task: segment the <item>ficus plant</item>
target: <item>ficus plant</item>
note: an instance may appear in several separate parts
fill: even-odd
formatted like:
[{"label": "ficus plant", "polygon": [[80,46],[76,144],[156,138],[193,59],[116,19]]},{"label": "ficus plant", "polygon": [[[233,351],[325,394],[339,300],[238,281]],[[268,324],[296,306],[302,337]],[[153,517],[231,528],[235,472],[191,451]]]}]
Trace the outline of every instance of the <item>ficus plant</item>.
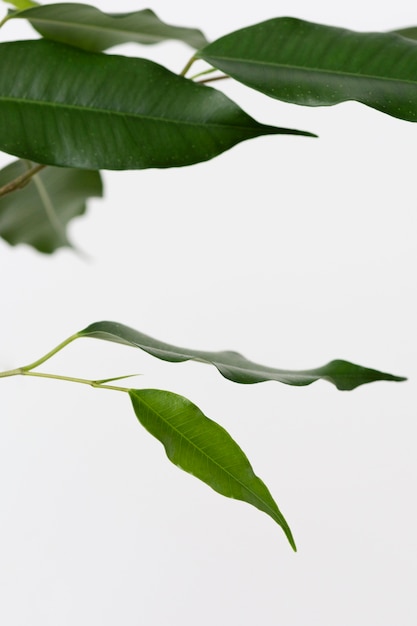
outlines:
[{"label": "ficus plant", "polygon": [[[228,34],[210,43],[199,29],[165,24],[150,8],[125,14],[106,14],[91,6],[74,3],[43,5],[27,0],[15,0],[0,24],[5,29],[10,21],[25,20],[41,36],[35,40],[0,43],[0,150],[17,158],[0,172],[0,236],[11,245],[26,243],[42,253],[52,253],[61,246],[72,246],[67,235],[67,223],[85,212],[87,199],[103,194],[100,171],[181,167],[207,161],[243,141],[266,135],[294,135],[294,141],[311,140],[313,132],[267,125],[252,118],[218,88],[224,80],[235,80],[274,99],[305,106],[327,106],[353,100],[405,121],[417,121],[417,27],[389,33],[360,33],[281,16]],[[254,472],[247,457],[230,435],[186,398],[167,391],[119,386],[122,376],[90,380],[39,371],[39,367],[76,339],[94,338],[139,348],[159,359],[172,362],[193,360],[214,365],[225,378],[244,385],[272,380],[301,387],[323,378],[344,391],[375,381],[400,381],[406,379],[338,359],[316,369],[293,371],[266,367],[248,360],[235,351],[211,352],[172,346],[117,322],[101,321],[87,326],[30,364],[0,373],[1,378],[19,375],[64,380],[128,394],[137,418],[164,446],[170,460],[223,495],[245,501],[269,515],[281,527],[294,550],[295,544],[290,528],[265,484]],[[193,49],[191,59],[185,51],[183,69],[177,74],[146,58],[107,54],[108,48],[130,42],[145,46],[174,39]]]}]

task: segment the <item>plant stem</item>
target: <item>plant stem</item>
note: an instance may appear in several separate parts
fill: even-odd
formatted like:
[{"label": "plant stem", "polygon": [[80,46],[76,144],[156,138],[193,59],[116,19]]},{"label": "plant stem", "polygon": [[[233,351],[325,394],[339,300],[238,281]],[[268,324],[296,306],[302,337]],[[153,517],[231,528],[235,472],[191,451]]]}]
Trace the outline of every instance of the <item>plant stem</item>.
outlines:
[{"label": "plant stem", "polygon": [[37,164],[32,168],[28,171],[22,174],[13,180],[1,187],[0,188],[0,197],[17,190],[23,187],[28,184],[33,176],[46,167],[46,165],[41,164]]},{"label": "plant stem", "polygon": [[0,378],[20,375],[46,378],[65,381],[88,385],[95,388],[108,389],[117,391],[128,392],[129,388],[106,384],[106,383],[137,375],[120,376],[115,378],[111,378],[99,380],[93,380],[39,372],[31,371],[48,360],[80,336],[77,333],[72,335],[49,352],[34,362],[22,367],[0,373]]},{"label": "plant stem", "polygon": [[222,75],[220,76],[203,79],[195,82],[199,83],[197,84],[202,84],[230,78],[228,75]]},{"label": "plant stem", "polygon": [[[45,373],[29,371],[21,368],[21,370],[15,372],[18,374],[29,376],[45,378],[59,380],[88,385],[94,388],[107,389],[124,392],[128,392],[130,390],[127,388],[117,386],[104,384],[100,381],[96,381],[85,379],[66,376]],[[9,373],[8,375],[13,375]]]},{"label": "plant stem", "polygon": [[3,377],[7,377],[16,375],[20,375],[22,372],[21,368],[19,368],[17,369],[11,370],[3,372],[0,372],[0,378]]},{"label": "plant stem", "polygon": [[217,68],[210,68],[199,72],[198,73],[191,76],[190,75],[190,80],[194,80],[199,77],[205,75],[212,73],[213,73],[218,70],[215,69]]},{"label": "plant stem", "polygon": [[79,337],[78,334],[74,334],[61,343],[45,355],[40,358],[32,363],[28,365],[24,366],[19,369],[19,373],[25,372],[29,372],[30,370],[34,369],[51,358],[52,357],[68,345],[73,341]]},{"label": "plant stem", "polygon": [[0,28],[11,18],[9,17],[11,16],[7,15],[0,21]]},{"label": "plant stem", "polygon": [[186,74],[190,68],[196,60],[195,56],[193,56],[187,63],[183,69],[180,73],[180,76],[184,76],[184,78]]}]

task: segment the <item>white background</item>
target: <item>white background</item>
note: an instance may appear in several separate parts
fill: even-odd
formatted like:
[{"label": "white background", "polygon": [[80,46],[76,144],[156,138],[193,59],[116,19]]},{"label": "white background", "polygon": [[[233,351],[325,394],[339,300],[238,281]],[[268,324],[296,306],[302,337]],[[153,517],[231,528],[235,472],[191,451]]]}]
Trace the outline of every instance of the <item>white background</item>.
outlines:
[{"label": "white background", "polygon": [[[417,619],[415,591],[417,562],[416,457],[416,165],[417,127],[354,103],[313,110],[277,102],[231,82],[217,85],[260,122],[315,131],[321,138],[267,137],[243,143],[210,162],[178,170],[105,173],[106,199],[91,202],[87,217],[74,221],[69,234],[88,259],[65,249],[50,257],[0,242],[2,282],[0,370],[6,370],[30,362],[74,332],[101,318],[119,321],[165,341],[194,348],[238,350],[250,359],[273,366],[303,369],[341,358],[410,378],[407,383],[375,383],[350,392],[340,392],[324,381],[302,389],[271,383],[241,387],[222,378],[214,368],[198,364],[166,364],[130,348],[82,339],[44,366],[44,371],[95,378],[138,372],[137,387],[157,387],[183,394],[230,431],[249,457],[257,474],[266,482],[294,532],[299,551],[293,554],[280,528],[265,515],[243,503],[225,499],[169,463],[161,446],[138,424],[126,396],[48,380],[9,378],[1,381],[0,460],[0,622],[6,626],[220,625],[243,626],[415,626]],[[150,7],[167,23],[201,27],[211,40],[233,30],[282,14],[358,30],[386,30],[417,24],[417,10],[410,0],[379,4],[369,0],[342,2],[297,0],[244,3],[156,0],[150,5],[102,0],[95,5],[104,10],[121,12]],[[125,47],[113,52],[148,56],[179,72],[191,54],[186,45],[170,43],[151,48]],[[22,22],[9,23],[1,30],[2,40],[35,36]],[[1,165],[12,159],[1,154]]]}]

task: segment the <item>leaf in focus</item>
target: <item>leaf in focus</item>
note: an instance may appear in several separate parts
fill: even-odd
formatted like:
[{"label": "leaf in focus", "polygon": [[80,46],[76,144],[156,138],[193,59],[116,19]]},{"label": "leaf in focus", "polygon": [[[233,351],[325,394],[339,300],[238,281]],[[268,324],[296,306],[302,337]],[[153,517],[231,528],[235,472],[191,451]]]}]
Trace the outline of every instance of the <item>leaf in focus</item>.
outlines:
[{"label": "leaf in focus", "polygon": [[248,360],[239,353],[230,351],[214,352],[194,350],[177,347],[150,337],[131,328],[115,322],[103,321],[94,323],[78,333],[77,337],[90,337],[114,342],[139,348],[153,356],[169,362],[181,362],[189,360],[194,360],[214,365],[225,378],[238,383],[248,384],[272,380],[295,386],[306,386],[320,379],[326,380],[332,383],[340,390],[351,390],[363,384],[381,380],[390,381],[402,381],[406,378],[396,376],[360,366],[341,360],[335,360],[320,368],[296,371],[277,369],[261,365]]},{"label": "leaf in focus", "polygon": [[146,9],[130,13],[120,14],[107,14],[92,6],[75,3],[59,3],[50,5],[38,6],[16,14],[12,17],[26,19],[43,37],[94,52],[99,52],[117,45],[132,42],[143,44],[154,44],[167,40],[179,40],[194,48],[200,48],[206,45],[207,41],[202,32],[196,29],[168,25],[161,21],[152,10]]},{"label": "leaf in focus", "polygon": [[203,481],[222,495],[249,503],[269,515],[283,530],[294,550],[297,550],[289,527],[266,486],[255,474],[245,454],[223,427],[205,416],[195,405],[185,398],[170,392],[150,389],[142,390],[130,389],[129,393],[136,416],[142,425],[164,445],[168,457],[174,464]]},{"label": "leaf in focus", "polygon": [[[100,173],[96,171],[49,167],[39,172],[21,189],[0,198],[0,236],[11,245],[25,243],[44,253],[53,253],[58,247],[71,246],[66,233],[66,226],[71,219],[84,213],[86,209],[86,200],[91,197],[102,197],[102,185]],[[8,183],[27,171],[28,165],[19,159],[0,171],[0,187]]]},{"label": "leaf in focus", "polygon": [[274,98],[287,102],[310,106],[333,105],[344,101],[355,100],[395,117],[410,121],[417,121],[417,45],[412,41],[393,33],[361,33],[286,17],[273,19],[229,34],[212,43],[197,53],[197,56],[241,82]]},{"label": "leaf in focus", "polygon": [[210,159],[242,141],[263,135],[285,134],[310,135],[304,132],[262,125],[245,113],[225,95],[215,89],[194,83],[149,60],[87,52],[62,44],[45,40],[0,43],[0,149],[8,153],[43,164],[90,169],[112,169],[117,170],[184,166]]}]

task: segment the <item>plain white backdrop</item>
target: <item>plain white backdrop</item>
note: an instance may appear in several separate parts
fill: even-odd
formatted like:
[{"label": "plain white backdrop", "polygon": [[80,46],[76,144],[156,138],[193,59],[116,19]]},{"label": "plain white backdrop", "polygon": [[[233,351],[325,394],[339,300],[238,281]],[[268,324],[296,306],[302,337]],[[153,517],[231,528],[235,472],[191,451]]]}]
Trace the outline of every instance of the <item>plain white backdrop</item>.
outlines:
[{"label": "plain white backdrop", "polygon": [[[194,363],[167,364],[129,348],[86,339],[74,344],[42,368],[46,371],[96,379],[138,372],[137,387],[157,387],[183,394],[229,431],[248,455],[257,474],[265,481],[293,530],[299,551],[294,554],[274,521],[248,505],[224,498],[169,463],[161,446],[138,424],[126,396],[47,380],[8,378],[0,382],[0,622],[6,626],[140,626],[229,624],[233,626],[414,626],[417,619],[415,593],[417,569],[416,448],[416,220],[415,163],[417,127],[351,102],[331,108],[302,108],[271,100],[244,87],[226,81],[217,85],[260,122],[314,131],[321,138],[265,137],[241,144],[210,162],[178,170],[104,173],[106,199],[91,201],[87,216],[72,223],[69,236],[89,257],[63,249],[50,258],[0,241],[2,284],[0,370],[28,363],[91,322],[106,319],[122,322],[163,340],[192,348],[237,350],[253,360],[276,367],[302,369],[341,358],[410,378],[405,384],[377,383],[346,393],[322,381],[304,389],[270,383],[241,387],[222,378],[214,368]],[[115,13],[151,7],[165,22],[202,28],[209,39],[268,18],[286,15],[358,30],[388,30],[417,24],[416,6],[408,0],[382,5],[366,0],[337,3],[321,0],[263,1],[247,4],[156,0],[150,5],[97,0],[96,7]],[[192,53],[184,44],[168,43],[155,47],[127,46],[110,52],[147,56],[179,72]],[[2,40],[35,36],[25,24],[15,21],[1,29]],[[2,166],[13,158],[1,154]]]}]

